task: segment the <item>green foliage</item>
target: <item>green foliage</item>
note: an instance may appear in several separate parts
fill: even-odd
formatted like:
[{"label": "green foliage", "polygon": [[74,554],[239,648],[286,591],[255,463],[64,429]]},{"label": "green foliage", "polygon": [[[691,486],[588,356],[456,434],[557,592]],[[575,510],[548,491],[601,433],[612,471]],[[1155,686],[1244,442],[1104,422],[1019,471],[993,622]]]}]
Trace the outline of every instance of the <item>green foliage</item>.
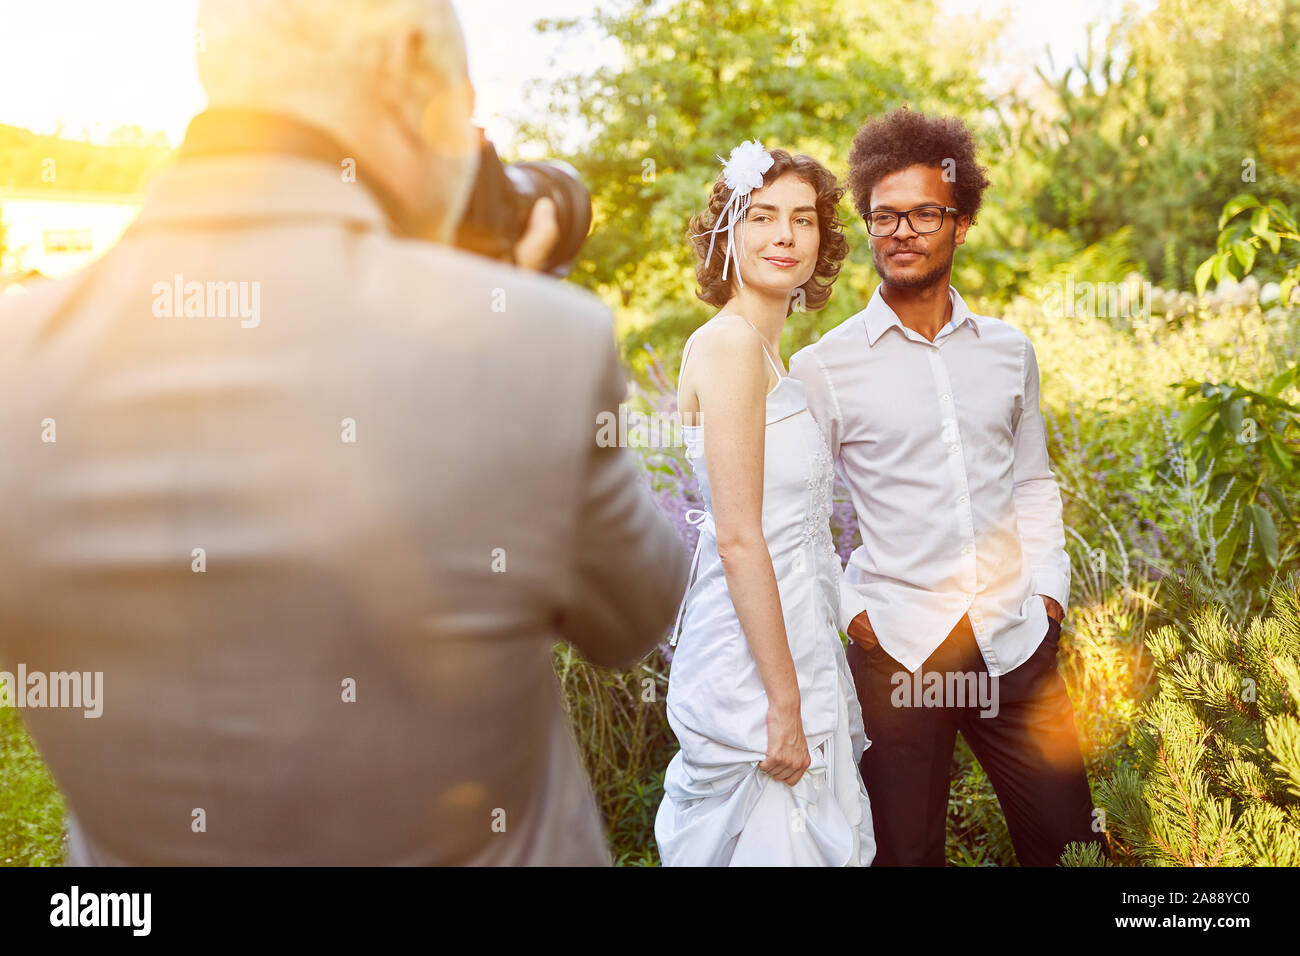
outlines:
[{"label": "green foliage", "polygon": [[1239,385],[1184,381],[1178,385],[1188,397],[1200,396],[1184,419],[1180,438],[1187,443],[1198,472],[1211,472],[1210,495],[1216,504],[1215,533],[1223,540],[1215,558],[1215,569],[1220,577],[1227,573],[1239,548],[1254,539],[1271,568],[1280,565],[1279,530],[1270,507],[1294,530],[1296,521],[1280,488],[1291,485],[1300,466],[1300,406],[1282,400],[1277,394],[1297,381],[1295,366],[1278,374],[1263,393]]},{"label": "green foliage", "polygon": [[[1083,752],[1095,793],[1104,781],[1136,771],[1138,757],[1130,734],[1153,688],[1155,666],[1144,644],[1147,634],[1178,619],[1182,610],[1167,595],[1184,571],[1205,568],[1214,576],[1216,508],[1208,474],[1199,473],[1178,431],[1188,412],[1171,401],[1170,383],[1198,376],[1238,379],[1266,393],[1300,347],[1300,326],[1281,313],[1266,317],[1258,307],[1203,302],[1183,321],[1164,321],[1154,316],[1119,324],[1088,313],[1065,315],[1059,309],[1019,299],[1003,315],[1032,338],[1039,358],[1052,464],[1064,500],[1067,543],[1074,570],[1070,610],[1061,642],[1060,667],[1072,699]],[[1015,860],[1010,844],[997,822],[998,809],[988,780],[964,750],[957,749],[949,811],[948,858],[957,865],[1008,865]],[[1278,568],[1270,568],[1257,543],[1239,550],[1230,573],[1205,583],[1235,621],[1246,618],[1267,596],[1258,593],[1276,579],[1300,568],[1300,556],[1284,547]],[[1300,504],[1300,482],[1278,482],[1283,504],[1293,513]],[[1065,865],[1101,865],[1093,851],[1076,847],[1062,858]],[[1121,866],[1141,863],[1124,841],[1111,840],[1112,858]]]},{"label": "green foliage", "polygon": [[1116,865],[1104,856],[1099,845],[1092,843],[1073,843],[1068,845],[1062,855],[1059,865],[1069,867],[1112,867]]},{"label": "green foliage", "polygon": [[71,140],[59,135],[37,134],[22,128],[0,125],[0,188],[69,190],[108,193],[138,194],[150,176],[171,159],[172,151],[161,135],[148,135],[137,128],[120,129],[107,144],[99,144]]},{"label": "green foliage", "polygon": [[1190,286],[1194,265],[1209,254],[1213,212],[1247,183],[1290,204],[1300,197],[1300,140],[1294,120],[1300,105],[1293,78],[1300,63],[1296,33],[1300,12],[1299,0],[1251,0],[1247,16],[1239,4],[1207,4],[1194,0],[1162,0],[1146,15],[1129,14],[1114,25],[1103,43],[1089,39],[1087,51],[1058,77],[1041,77],[1051,90],[1050,102],[1023,101],[1015,111],[1020,144],[1043,162],[1034,211],[1043,224],[1062,230],[1088,245],[1128,224],[1134,227],[1139,257],[1148,276],[1177,289]]},{"label": "green foliage", "polygon": [[657,652],[629,670],[615,670],[593,666],[565,643],[555,645],[554,661],[566,708],[593,792],[603,815],[614,861],[619,865],[658,865],[657,846],[653,837],[653,822],[663,795],[663,774],[678,746],[667,720],[663,699],[667,688],[667,665]]},{"label": "green foliage", "polygon": [[[1202,262],[1196,271],[1195,282],[1197,293],[1202,294],[1211,278],[1220,283],[1230,277],[1236,280],[1238,268],[1243,276],[1250,273],[1256,262],[1257,250],[1265,243],[1274,255],[1281,254],[1283,240],[1300,245],[1295,215],[1276,198],[1263,203],[1253,194],[1240,193],[1225,204],[1220,216],[1216,253]],[[1282,277],[1279,289],[1279,300],[1284,307],[1290,303],[1292,290],[1300,283],[1300,258]],[[1247,210],[1252,211],[1248,220],[1231,221]]]},{"label": "green foliage", "polygon": [[1103,318],[1120,329],[1128,332],[1131,315],[1142,298],[1143,290],[1135,259],[1132,229],[1127,226],[1076,252],[1067,240],[1059,243],[1044,242],[1038,251],[1023,257],[1023,269],[1017,277],[1018,286],[1025,294],[1039,302],[1049,314],[1062,314],[1067,317],[1088,315]]},{"label": "green foliage", "polygon": [[1100,801],[1106,810],[1112,832],[1143,865],[1216,866],[1251,865],[1300,866],[1300,591],[1300,576],[1273,591],[1270,613],[1239,628],[1221,606],[1205,603],[1205,583],[1191,574],[1180,589],[1184,623],[1160,628],[1146,640],[1156,666],[1159,691],[1146,707],[1134,731],[1139,766],[1119,771],[1099,788]]},{"label": "green foliage", "polygon": [[[1111,590],[1177,575],[1182,567],[1194,567],[1215,580],[1219,599],[1241,617],[1258,611],[1272,578],[1300,565],[1295,529],[1285,516],[1300,507],[1300,482],[1285,479],[1271,462],[1252,464],[1264,454],[1263,442],[1233,444],[1216,454],[1214,468],[1232,466],[1252,481],[1233,485],[1234,494],[1260,485],[1238,510],[1237,525],[1229,528],[1235,501],[1219,502],[1227,480],[1214,483],[1209,454],[1196,442],[1204,428],[1184,425],[1193,409],[1175,398],[1171,383],[1240,382],[1243,390],[1263,395],[1280,384],[1300,348],[1300,328],[1283,309],[1264,313],[1255,302],[1235,304],[1219,299],[1195,301],[1188,314],[1177,316],[1153,314],[1118,323],[1078,311],[1072,316],[1022,300],[1003,314],[1031,337],[1038,353],[1053,468],[1064,499],[1067,541],[1073,550],[1077,587],[1094,576],[1093,567],[1101,562],[1097,583],[1089,583],[1088,600],[1099,601]],[[1278,564],[1274,568],[1265,558],[1247,506],[1253,502],[1268,512],[1279,530]],[[1225,537],[1244,523],[1241,540],[1225,573],[1215,571]],[[1257,432],[1247,426],[1248,408],[1234,436],[1259,437],[1270,427],[1266,416],[1256,415]],[[1286,389],[1277,397],[1295,401]]]},{"label": "green foliage", "polygon": [[27,733],[18,710],[0,706],[0,866],[58,866],[63,860],[63,821],[65,805],[52,777]]},{"label": "green foliage", "polygon": [[[1300,383],[1299,363],[1281,371],[1260,391],[1239,384],[1187,381],[1175,384],[1190,399],[1195,399],[1183,421],[1181,435],[1201,472],[1212,472],[1210,492],[1217,505],[1214,531],[1222,539],[1215,558],[1215,572],[1221,577],[1227,573],[1239,549],[1256,541],[1270,567],[1277,568],[1280,560],[1279,529],[1270,505],[1293,531],[1297,523],[1280,488],[1293,484],[1300,469],[1300,405],[1282,399],[1282,394]],[[1240,268],[1243,276],[1253,269],[1259,244],[1266,243],[1275,255],[1284,240],[1300,243],[1294,215],[1276,199],[1263,203],[1252,194],[1242,193],[1225,203],[1219,219],[1218,252],[1203,262],[1196,272],[1197,293],[1202,293],[1211,276],[1221,282]],[[1281,282],[1280,300],[1284,308],[1300,275],[1299,264]],[[1250,210],[1249,222],[1238,216]]]},{"label": "green foliage", "polygon": [[1016,860],[1005,818],[990,780],[975,758],[964,738],[958,735],[948,805],[945,855],[951,866],[1015,866]]}]

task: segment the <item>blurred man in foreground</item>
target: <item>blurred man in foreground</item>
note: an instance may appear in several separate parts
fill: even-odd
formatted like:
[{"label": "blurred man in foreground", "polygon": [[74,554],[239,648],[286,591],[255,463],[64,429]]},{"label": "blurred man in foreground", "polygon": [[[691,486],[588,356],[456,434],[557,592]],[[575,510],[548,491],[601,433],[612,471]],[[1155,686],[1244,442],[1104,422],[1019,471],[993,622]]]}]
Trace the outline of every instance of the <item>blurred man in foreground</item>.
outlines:
[{"label": "blurred man in foreground", "polygon": [[0,304],[0,662],[31,675],[101,675],[98,718],[64,699],[24,697],[25,720],[69,802],[72,864],[605,864],[609,854],[550,667],[552,642],[563,638],[599,665],[629,664],[653,647],[671,621],[686,582],[686,557],[678,537],[641,487],[630,451],[596,446],[598,415],[616,410],[625,388],[607,309],[574,288],[446,246],[472,183],[478,146],[462,36],[447,0],[207,0],[201,5],[199,65],[212,108],[195,119],[176,164],[150,187],[138,220],[113,250],[86,271]]}]

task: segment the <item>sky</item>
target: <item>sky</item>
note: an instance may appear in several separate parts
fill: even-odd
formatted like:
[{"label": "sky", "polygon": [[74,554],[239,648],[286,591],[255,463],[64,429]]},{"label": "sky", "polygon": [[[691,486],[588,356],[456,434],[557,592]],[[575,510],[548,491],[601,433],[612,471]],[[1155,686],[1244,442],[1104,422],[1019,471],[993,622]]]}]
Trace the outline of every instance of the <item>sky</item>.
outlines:
[{"label": "sky", "polygon": [[[115,127],[132,126],[164,133],[171,144],[179,143],[189,119],[205,105],[192,57],[196,0],[0,0],[0,123],[47,133],[62,127],[66,135],[103,140]],[[539,18],[583,15],[595,9],[597,0],[453,0],[466,35],[477,102],[476,119],[496,142],[508,145],[513,128],[509,117],[521,110],[522,92],[530,80],[574,69],[572,65],[611,61],[617,55],[612,43],[589,33],[564,45],[553,35],[539,35],[532,25]],[[1043,62],[1043,48],[1051,47],[1059,70],[1084,43],[1084,25],[1091,17],[1119,10],[1119,0],[942,0],[950,11],[992,16],[1005,9],[1012,17],[1006,40],[1012,62]],[[555,56],[561,57],[561,67],[550,65]]]}]

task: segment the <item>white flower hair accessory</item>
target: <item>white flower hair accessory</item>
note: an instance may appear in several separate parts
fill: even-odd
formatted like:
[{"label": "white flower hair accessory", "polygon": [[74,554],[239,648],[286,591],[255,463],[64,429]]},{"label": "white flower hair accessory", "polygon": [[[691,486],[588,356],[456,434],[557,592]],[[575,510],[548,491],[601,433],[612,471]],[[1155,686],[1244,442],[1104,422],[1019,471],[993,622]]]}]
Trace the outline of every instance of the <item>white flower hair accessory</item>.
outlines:
[{"label": "white flower hair accessory", "polygon": [[[723,174],[725,185],[732,189],[732,193],[720,214],[713,230],[706,259],[706,265],[710,260],[718,232],[725,229],[727,236],[726,254],[722,276],[725,281],[730,263],[737,256],[733,226],[742,221],[749,204],[749,195],[752,190],[763,186],[763,175],[773,166],[774,160],[757,139],[743,142],[732,150],[728,159],[724,161],[721,156],[716,157],[724,163]],[[737,281],[743,288],[743,279],[737,266]]]},{"label": "white flower hair accessory", "polygon": [[724,164],[723,174],[726,185],[734,190],[743,190],[748,191],[762,186],[763,176],[773,164],[773,157],[762,146],[758,139],[741,143],[732,150],[729,158]]}]

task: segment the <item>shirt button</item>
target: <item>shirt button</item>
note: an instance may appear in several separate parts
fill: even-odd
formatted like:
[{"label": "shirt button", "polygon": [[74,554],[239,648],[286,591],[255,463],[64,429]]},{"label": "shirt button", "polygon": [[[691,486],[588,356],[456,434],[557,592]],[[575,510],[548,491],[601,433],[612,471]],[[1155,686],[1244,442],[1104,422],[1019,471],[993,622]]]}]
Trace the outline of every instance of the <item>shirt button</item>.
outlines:
[{"label": "shirt button", "polygon": [[951,445],[953,446],[950,446],[950,452],[955,453],[959,451],[959,446],[955,445]]},{"label": "shirt button", "polygon": [[963,547],[962,551],[963,555],[969,555],[972,549],[968,545],[967,547]]},{"label": "shirt button", "polygon": [[950,401],[950,395],[946,393],[942,395],[942,400],[945,401]]},{"label": "shirt button", "polygon": [[964,503],[968,501],[968,496],[964,494],[959,497],[959,502]]}]

